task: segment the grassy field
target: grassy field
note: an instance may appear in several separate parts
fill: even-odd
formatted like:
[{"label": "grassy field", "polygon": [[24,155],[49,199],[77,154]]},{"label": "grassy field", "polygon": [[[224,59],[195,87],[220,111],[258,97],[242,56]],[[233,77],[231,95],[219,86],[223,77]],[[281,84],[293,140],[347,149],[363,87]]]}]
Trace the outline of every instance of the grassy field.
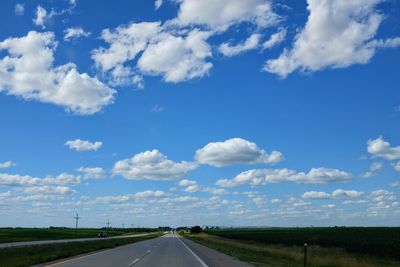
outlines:
[{"label": "grassy field", "polygon": [[[44,240],[62,239],[81,238],[86,238],[97,237],[99,232],[105,230],[97,229],[78,229],[77,234],[75,234],[75,229],[67,228],[0,228],[0,243],[17,242],[21,241]],[[126,234],[132,234],[138,232],[132,232],[127,229],[125,230],[112,229],[107,231],[109,236],[114,236]]]},{"label": "grassy field", "polygon": [[77,245],[76,243],[71,243],[48,245],[42,245],[17,248],[0,249],[0,266],[15,267],[31,266],[32,265],[69,257],[93,251],[109,248],[111,248],[144,240],[157,237],[163,234],[160,233],[155,233],[144,236],[116,239],[106,239],[97,241],[81,242]]},{"label": "grassy field", "polygon": [[[267,267],[302,267],[304,258],[304,246],[289,245],[269,244],[246,240],[239,240],[201,233],[203,234],[184,234],[185,237],[234,257],[238,259],[258,266]],[[392,259],[379,258],[375,256],[357,253],[351,253],[339,248],[334,248],[322,247],[313,245],[308,247],[308,267],[400,267],[400,261]]]},{"label": "grassy field", "polygon": [[245,240],[268,244],[279,244],[289,246],[295,245],[300,246],[306,243],[312,246],[330,247],[341,248],[349,252],[354,252],[383,257],[388,257],[395,258],[400,260],[400,228],[378,227],[326,227],[324,228],[279,228],[257,229],[233,229],[215,230],[207,231],[208,233],[222,237],[240,240]]}]

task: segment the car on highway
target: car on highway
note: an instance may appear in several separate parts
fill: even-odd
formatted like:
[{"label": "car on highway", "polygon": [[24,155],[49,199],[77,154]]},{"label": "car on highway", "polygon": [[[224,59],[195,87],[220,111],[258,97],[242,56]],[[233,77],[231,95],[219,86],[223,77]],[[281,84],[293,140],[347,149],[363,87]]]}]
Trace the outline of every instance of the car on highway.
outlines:
[{"label": "car on highway", "polygon": [[107,232],[100,232],[98,235],[99,238],[107,238],[108,236]]}]

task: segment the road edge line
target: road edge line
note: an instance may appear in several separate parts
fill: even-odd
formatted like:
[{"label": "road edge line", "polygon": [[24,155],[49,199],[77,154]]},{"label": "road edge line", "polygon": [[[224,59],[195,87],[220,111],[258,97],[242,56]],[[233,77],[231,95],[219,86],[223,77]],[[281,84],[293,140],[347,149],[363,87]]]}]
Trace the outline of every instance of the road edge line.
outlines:
[{"label": "road edge line", "polygon": [[182,241],[180,237],[176,237],[184,246],[189,252],[191,252],[194,257],[200,262],[203,267],[210,267],[196,254]]}]

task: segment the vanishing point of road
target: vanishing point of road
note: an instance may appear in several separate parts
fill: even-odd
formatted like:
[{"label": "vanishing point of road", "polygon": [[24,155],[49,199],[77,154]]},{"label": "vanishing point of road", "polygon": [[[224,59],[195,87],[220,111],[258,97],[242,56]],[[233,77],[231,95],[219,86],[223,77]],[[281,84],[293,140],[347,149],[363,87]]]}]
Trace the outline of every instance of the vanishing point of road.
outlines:
[{"label": "vanishing point of road", "polygon": [[220,267],[247,267],[252,266],[246,263],[241,262],[231,257],[186,239],[180,237],[174,234],[168,234],[161,237],[143,241],[111,249],[62,260],[53,263],[45,264],[40,266],[53,267],[143,267],[145,266],[152,267],[209,267],[213,266]]}]

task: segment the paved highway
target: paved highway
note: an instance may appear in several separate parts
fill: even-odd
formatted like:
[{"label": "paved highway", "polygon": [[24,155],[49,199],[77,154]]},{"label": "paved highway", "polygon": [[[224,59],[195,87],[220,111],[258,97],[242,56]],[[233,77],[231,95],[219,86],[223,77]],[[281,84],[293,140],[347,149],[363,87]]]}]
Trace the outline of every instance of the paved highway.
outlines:
[{"label": "paved highway", "polygon": [[[19,242],[5,243],[0,243],[0,249],[3,248],[18,247],[29,246],[38,245],[53,244],[62,243],[79,242],[83,242],[99,240],[104,240],[104,238],[80,238],[78,239],[68,239],[50,240],[30,241]],[[121,236],[117,236],[109,237],[106,239],[115,239],[131,237],[136,237],[145,235],[149,235],[146,233],[144,234],[127,235]]]},{"label": "paved highway", "polygon": [[206,267],[210,266],[227,267],[246,267],[251,265],[236,260],[228,256],[195,243],[181,238],[173,234],[168,234],[161,237],[135,243],[108,250],[63,260],[43,266],[50,267],[112,267],[116,266],[121,267],[142,267],[146,266],[151,267]]}]

